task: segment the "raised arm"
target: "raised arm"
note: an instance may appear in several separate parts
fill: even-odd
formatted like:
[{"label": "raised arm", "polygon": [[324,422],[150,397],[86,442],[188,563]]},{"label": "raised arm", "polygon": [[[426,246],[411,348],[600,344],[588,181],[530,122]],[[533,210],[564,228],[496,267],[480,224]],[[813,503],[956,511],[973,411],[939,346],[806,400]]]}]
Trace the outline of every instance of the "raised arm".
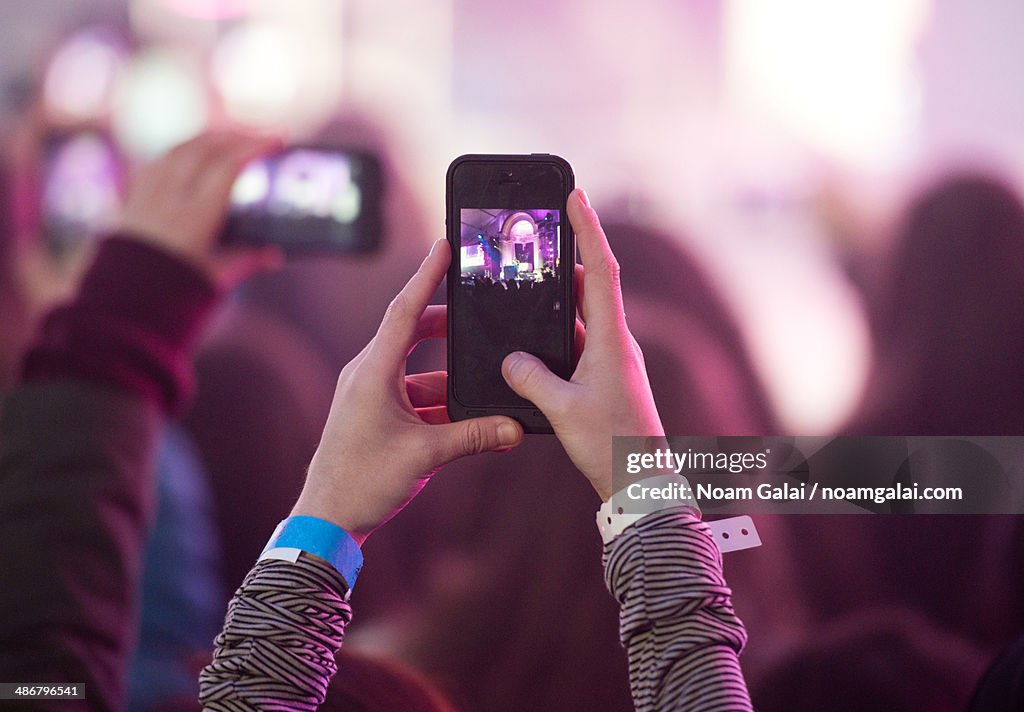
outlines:
[{"label": "raised arm", "polygon": [[[747,710],[752,708],[738,658],[747,636],[734,611],[722,571],[721,555],[696,509],[682,506],[649,514],[616,536],[606,532],[604,554],[606,584],[620,605],[620,637],[628,655],[632,693],[637,710]],[[641,352],[626,323],[619,281],[619,268],[596,215],[582,189],[571,194],[568,207],[584,266],[576,268],[585,332],[578,336],[584,347],[576,370],[568,382],[551,373],[539,359],[526,353],[513,353],[505,359],[502,370],[511,388],[543,410],[574,464],[587,478],[603,502],[614,494],[612,471],[612,437],[617,436],[665,436],[655,405]],[[629,484],[620,477],[615,481],[621,488]]]},{"label": "raised arm", "polygon": [[[243,252],[219,255],[213,246],[234,174],[247,159],[273,146],[268,141],[232,134],[202,136],[142,171],[131,189],[121,230],[102,245],[75,298],[49,315],[24,363],[22,383],[3,401],[0,423],[0,551],[4,564],[0,598],[0,681],[84,683],[88,709],[122,709],[125,703],[125,675],[135,637],[138,591],[143,548],[153,503],[152,459],[162,422],[188,399],[191,351],[218,296],[217,286],[277,260],[274,254]],[[54,708],[67,709],[67,702],[51,702]]]},{"label": "raised arm", "polygon": [[261,705],[313,710],[324,700],[328,683],[336,671],[334,657],[342,643],[345,625],[352,619],[348,596],[363,561],[358,547],[379,526],[396,514],[415,496],[442,465],[464,455],[512,448],[522,442],[522,428],[508,417],[489,417],[449,423],[445,405],[446,373],[438,372],[405,376],[405,358],[420,340],[445,335],[446,307],[427,305],[446,272],[451,253],[446,241],[437,241],[417,272],[390,305],[375,338],[342,370],[323,436],[310,465],[305,485],[288,519],[283,522],[230,603],[223,631],[217,638],[214,658],[200,676],[200,700],[206,709],[229,710]]}]

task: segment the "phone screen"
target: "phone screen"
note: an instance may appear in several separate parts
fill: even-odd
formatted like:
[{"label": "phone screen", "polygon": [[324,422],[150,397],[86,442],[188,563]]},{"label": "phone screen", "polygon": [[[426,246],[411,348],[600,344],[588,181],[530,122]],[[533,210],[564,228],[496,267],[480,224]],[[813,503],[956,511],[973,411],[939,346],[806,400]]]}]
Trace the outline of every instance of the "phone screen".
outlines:
[{"label": "phone screen", "polygon": [[501,374],[502,361],[512,351],[525,351],[542,359],[555,373],[568,378],[572,359],[571,333],[576,319],[570,282],[575,259],[564,203],[571,186],[571,175],[555,163],[538,160],[518,164],[468,167],[466,177],[455,171],[452,213],[458,217],[457,251],[454,231],[448,230],[453,243],[453,267],[449,275],[449,316],[451,330],[449,379],[457,402],[467,408],[534,408],[511,390]]},{"label": "phone screen", "polygon": [[368,154],[329,148],[295,147],[276,155],[256,160],[245,168],[233,186],[230,213],[225,230],[224,242],[281,246],[286,250],[310,249],[367,252],[379,245],[381,226],[381,172],[376,158]]},{"label": "phone screen", "polygon": [[54,254],[61,255],[73,252],[113,226],[121,204],[123,188],[123,168],[120,156],[108,138],[96,132],[86,131],[51,137],[44,142],[40,203],[43,235],[46,245]]},{"label": "phone screen", "polygon": [[457,292],[460,344],[457,361],[459,398],[465,403],[480,405],[508,404],[529,405],[507,387],[500,373],[501,361],[512,351],[527,351],[550,363],[559,363],[564,355],[563,331],[564,309],[560,271],[560,210],[540,208],[505,209],[495,208],[462,208],[461,213],[460,277]]}]

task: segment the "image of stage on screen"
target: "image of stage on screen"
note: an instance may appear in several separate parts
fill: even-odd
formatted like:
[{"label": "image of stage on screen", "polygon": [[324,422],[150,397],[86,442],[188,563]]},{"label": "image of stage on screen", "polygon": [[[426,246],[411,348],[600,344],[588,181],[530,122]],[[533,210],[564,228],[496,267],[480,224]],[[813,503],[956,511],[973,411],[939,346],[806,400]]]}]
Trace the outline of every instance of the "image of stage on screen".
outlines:
[{"label": "image of stage on screen", "polygon": [[560,214],[558,210],[465,209],[461,210],[461,244],[460,263],[463,282],[489,284],[502,283],[506,289],[510,282],[544,282],[556,279],[559,250]]},{"label": "image of stage on screen", "polygon": [[460,280],[457,292],[459,330],[468,336],[457,352],[458,378],[456,388],[468,404],[485,404],[496,402],[527,404],[509,390],[500,373],[501,361],[510,352],[520,350],[534,354],[554,368],[565,359],[563,295],[559,277],[560,211],[552,209],[462,209],[461,213]]}]

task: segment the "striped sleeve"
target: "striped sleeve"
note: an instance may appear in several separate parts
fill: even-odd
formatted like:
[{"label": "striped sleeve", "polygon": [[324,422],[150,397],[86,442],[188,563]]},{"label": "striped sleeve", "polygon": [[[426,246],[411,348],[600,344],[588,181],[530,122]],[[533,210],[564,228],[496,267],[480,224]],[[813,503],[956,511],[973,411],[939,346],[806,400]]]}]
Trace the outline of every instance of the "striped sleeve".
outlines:
[{"label": "striped sleeve", "polygon": [[727,711],[752,709],[738,657],[746,642],[746,630],[732,608],[731,593],[723,576],[721,555],[706,524],[682,508],[671,508],[646,516],[605,546],[604,555],[606,585],[620,605],[620,638],[627,653],[632,693],[637,712],[658,711]]},{"label": "striped sleeve", "polygon": [[318,557],[302,554],[296,562],[266,560],[258,562],[248,575],[230,603],[223,630],[216,640],[213,660],[200,674],[200,701],[206,710],[314,710],[324,701],[329,682],[337,670],[335,656],[340,648],[345,627],[351,619],[351,609],[343,597],[346,588],[343,580],[335,569]]}]

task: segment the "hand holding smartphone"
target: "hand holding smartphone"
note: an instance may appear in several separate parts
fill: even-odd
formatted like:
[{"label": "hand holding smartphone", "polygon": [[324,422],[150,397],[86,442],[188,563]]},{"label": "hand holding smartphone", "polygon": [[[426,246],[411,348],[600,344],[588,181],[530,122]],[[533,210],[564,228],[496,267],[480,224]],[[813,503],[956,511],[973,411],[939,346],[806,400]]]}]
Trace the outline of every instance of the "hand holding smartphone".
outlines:
[{"label": "hand holding smartphone", "polygon": [[551,426],[534,404],[511,391],[500,372],[503,359],[512,351],[523,351],[539,357],[553,373],[567,380],[574,366],[573,349],[576,307],[574,289],[575,241],[566,211],[566,201],[575,184],[572,169],[563,158],[545,154],[524,155],[465,155],[454,160],[447,173],[447,235],[453,252],[448,277],[448,413],[452,421],[488,415],[506,415],[519,421],[528,433],[552,433]]}]

